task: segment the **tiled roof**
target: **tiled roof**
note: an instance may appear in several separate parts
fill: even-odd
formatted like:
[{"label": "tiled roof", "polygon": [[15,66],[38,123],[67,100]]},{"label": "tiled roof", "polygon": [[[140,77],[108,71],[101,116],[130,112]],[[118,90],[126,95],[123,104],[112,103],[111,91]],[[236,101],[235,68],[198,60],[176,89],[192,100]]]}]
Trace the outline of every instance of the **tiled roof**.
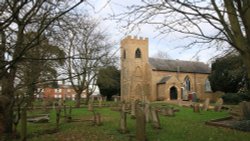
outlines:
[{"label": "tiled roof", "polygon": [[167,77],[163,77],[157,84],[163,84],[167,82],[171,77],[172,76],[165,76]]},{"label": "tiled roof", "polygon": [[180,72],[197,73],[203,73],[207,74],[211,72],[211,70],[208,65],[202,62],[185,61],[179,60],[171,60],[163,59],[153,58],[149,58],[149,62],[151,65],[153,70],[164,71],[168,71],[175,72],[179,71]]}]

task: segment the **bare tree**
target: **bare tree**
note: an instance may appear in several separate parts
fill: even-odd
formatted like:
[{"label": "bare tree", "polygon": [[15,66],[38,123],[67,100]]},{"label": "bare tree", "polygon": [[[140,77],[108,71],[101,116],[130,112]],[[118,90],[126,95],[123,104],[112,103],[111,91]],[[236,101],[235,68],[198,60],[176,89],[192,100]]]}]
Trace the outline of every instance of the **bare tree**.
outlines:
[{"label": "bare tree", "polygon": [[170,55],[167,54],[169,53],[162,51],[157,51],[153,56],[154,58],[165,59],[171,59]]},{"label": "bare tree", "polygon": [[177,32],[187,36],[184,38],[192,39],[186,47],[190,47],[199,45],[209,47],[216,47],[219,49],[223,47],[223,46],[230,50],[234,49],[238,51],[244,63],[247,70],[248,78],[248,90],[250,90],[250,8],[250,4],[249,0],[144,0],[137,4],[128,7],[127,12],[120,14],[116,15],[115,19],[122,20],[126,27],[134,28],[144,24],[149,24],[154,25],[161,35],[172,35],[168,33]]},{"label": "bare tree", "polygon": [[[8,105],[4,108],[3,114],[4,118],[4,131],[7,135],[12,133],[13,118],[13,114],[15,102],[15,98],[14,91],[16,74],[19,67],[19,63],[22,62],[25,53],[33,48],[38,47],[37,45],[41,42],[40,37],[42,35],[49,34],[56,20],[57,20],[62,16],[73,9],[85,0],[80,0],[67,2],[63,0],[6,0],[2,0],[0,3],[0,53],[0,69],[1,87],[2,89],[1,94],[5,96],[10,101]],[[27,42],[25,40],[24,35],[29,32],[33,32],[38,33]]]},{"label": "bare tree", "polygon": [[[108,37],[105,33],[105,31],[101,30],[98,22],[86,15],[82,15],[72,14],[69,18],[71,22],[67,22],[63,27],[63,33],[67,33],[60,35],[62,40],[62,46],[67,49],[67,56],[72,56],[67,59],[65,69],[70,82],[74,89],[76,93],[76,107],[80,107],[81,99],[81,95],[85,89],[87,98],[86,99],[85,104],[87,104],[90,96],[93,92],[95,88],[98,72],[100,67],[104,66],[112,62],[112,54],[111,47],[114,45],[109,41]],[[92,87],[89,86],[92,85]]]}]

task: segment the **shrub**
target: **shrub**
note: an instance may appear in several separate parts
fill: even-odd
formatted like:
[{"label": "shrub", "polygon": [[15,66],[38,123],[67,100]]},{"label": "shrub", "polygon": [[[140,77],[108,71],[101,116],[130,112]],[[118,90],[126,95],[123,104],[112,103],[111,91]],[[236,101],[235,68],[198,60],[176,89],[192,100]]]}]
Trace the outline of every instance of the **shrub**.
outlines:
[{"label": "shrub", "polygon": [[242,120],[244,121],[240,121],[239,123],[233,125],[234,128],[242,131],[250,131],[250,120]]},{"label": "shrub", "polygon": [[241,102],[242,101],[250,101],[250,93],[248,92],[244,92],[246,93],[227,93],[224,95],[222,97],[225,103],[230,104],[237,104]]}]

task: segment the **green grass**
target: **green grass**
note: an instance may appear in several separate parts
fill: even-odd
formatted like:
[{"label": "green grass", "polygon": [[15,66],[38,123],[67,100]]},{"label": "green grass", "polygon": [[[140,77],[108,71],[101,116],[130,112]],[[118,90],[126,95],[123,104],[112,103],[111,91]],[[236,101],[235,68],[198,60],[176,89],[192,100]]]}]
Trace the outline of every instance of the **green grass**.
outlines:
[{"label": "green grass", "polygon": [[[205,121],[222,117],[228,116],[227,112],[204,111],[200,113],[193,113],[192,109],[178,107],[181,112],[177,112],[175,117],[168,117],[160,116],[160,120],[162,129],[158,130],[152,128],[151,124],[147,124],[147,137],[148,141],[248,141],[250,138],[250,134],[245,132],[238,131],[230,129],[216,127],[205,125]],[[90,121],[78,122],[66,123],[62,117],[59,132],[52,134],[48,134],[35,136],[47,129],[53,129],[55,126],[55,111],[53,110],[50,111],[50,116],[51,118],[50,123],[39,123],[41,124],[28,123],[28,141],[73,141],[128,141],[130,135],[135,135],[135,120],[130,119],[130,117],[128,114],[128,128],[130,132],[127,134],[121,134],[117,131],[119,123],[120,112],[112,111],[108,108],[101,108],[103,109],[96,108],[96,111],[100,112],[102,116],[103,122],[103,126],[92,126]],[[72,110],[73,119],[83,119],[87,120],[92,118],[92,113],[86,110],[88,108],[81,108]],[[159,103],[154,106],[161,106]],[[37,110],[36,113],[40,113]]]}]

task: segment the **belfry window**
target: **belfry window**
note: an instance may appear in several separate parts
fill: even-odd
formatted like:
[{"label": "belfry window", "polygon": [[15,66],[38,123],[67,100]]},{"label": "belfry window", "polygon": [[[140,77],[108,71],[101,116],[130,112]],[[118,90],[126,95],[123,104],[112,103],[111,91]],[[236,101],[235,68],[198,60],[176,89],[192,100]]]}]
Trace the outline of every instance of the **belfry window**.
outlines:
[{"label": "belfry window", "polygon": [[135,58],[141,58],[141,51],[138,47],[135,52]]}]

